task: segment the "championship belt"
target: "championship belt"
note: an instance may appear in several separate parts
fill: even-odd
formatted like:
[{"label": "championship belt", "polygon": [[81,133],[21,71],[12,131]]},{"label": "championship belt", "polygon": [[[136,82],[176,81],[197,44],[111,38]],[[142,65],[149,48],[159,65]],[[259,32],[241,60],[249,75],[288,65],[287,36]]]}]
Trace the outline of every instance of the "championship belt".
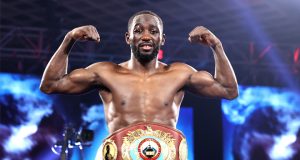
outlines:
[{"label": "championship belt", "polygon": [[105,139],[103,143],[99,149],[95,160],[187,160],[187,145],[186,140],[184,136],[180,131],[170,127],[155,123],[140,123],[123,128],[115,132]]}]

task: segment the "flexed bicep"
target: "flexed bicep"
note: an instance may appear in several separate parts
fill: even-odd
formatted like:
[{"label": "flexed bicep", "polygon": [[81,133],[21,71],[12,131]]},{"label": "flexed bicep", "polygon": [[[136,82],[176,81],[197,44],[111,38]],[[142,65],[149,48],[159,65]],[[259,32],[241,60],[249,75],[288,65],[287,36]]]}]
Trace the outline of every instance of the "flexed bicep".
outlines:
[{"label": "flexed bicep", "polygon": [[190,88],[195,92],[202,95],[206,96],[215,97],[219,97],[229,99],[235,99],[238,95],[238,86],[236,77],[233,69],[226,55],[221,42],[220,39],[215,36],[211,31],[206,28],[202,26],[198,26],[193,29],[189,34],[189,40],[191,43],[202,44],[209,46],[213,52],[215,63],[215,73],[213,78],[208,72],[195,72],[191,77],[190,83]]},{"label": "flexed bicep", "polygon": [[80,68],[82,69],[78,69],[74,70],[68,74],[66,74],[60,78],[58,79],[48,80],[44,82],[42,81],[41,90],[46,93],[59,93],[78,94],[83,93],[88,91],[92,89],[99,83],[98,76],[94,71],[84,68]]},{"label": "flexed bicep", "polygon": [[57,50],[51,58],[44,71],[40,86],[41,91],[48,93],[69,93],[73,94],[82,93],[94,87],[95,83],[97,80],[97,74],[95,71],[95,64],[90,67],[82,69],[78,69],[71,72],[67,74],[68,57],[72,47],[77,40],[84,41],[89,40],[93,41],[100,42],[100,36],[97,30],[94,26],[89,25],[87,26],[83,26],[75,28],[67,33],[63,41]]},{"label": "flexed bicep", "polygon": [[221,85],[219,82],[217,82],[211,74],[205,71],[196,71],[190,75],[188,82],[188,89],[192,92],[203,96],[210,97],[215,97],[226,98],[227,92],[226,87]]},{"label": "flexed bicep", "polygon": [[100,83],[99,80],[97,73],[94,72],[88,69],[87,69],[81,68],[83,69],[77,69],[65,75],[60,79],[52,84],[51,91],[53,93],[59,93],[78,94],[83,93],[88,91],[94,88]]}]

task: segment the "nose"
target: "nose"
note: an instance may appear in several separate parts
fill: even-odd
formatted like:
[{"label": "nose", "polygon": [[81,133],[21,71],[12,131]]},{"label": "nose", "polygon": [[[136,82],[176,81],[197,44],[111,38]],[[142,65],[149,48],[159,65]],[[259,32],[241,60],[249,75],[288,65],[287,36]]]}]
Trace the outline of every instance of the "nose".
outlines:
[{"label": "nose", "polygon": [[144,41],[150,41],[151,39],[151,37],[149,33],[147,32],[146,32],[142,35],[141,39]]}]

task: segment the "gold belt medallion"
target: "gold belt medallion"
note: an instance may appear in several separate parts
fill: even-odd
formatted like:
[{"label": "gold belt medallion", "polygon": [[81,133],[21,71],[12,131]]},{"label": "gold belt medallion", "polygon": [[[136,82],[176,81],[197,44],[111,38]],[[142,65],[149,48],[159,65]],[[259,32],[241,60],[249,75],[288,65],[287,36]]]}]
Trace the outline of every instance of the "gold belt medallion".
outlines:
[{"label": "gold belt medallion", "polygon": [[174,160],[176,157],[175,139],[173,138],[171,134],[164,132],[160,130],[152,130],[151,126],[146,126],[146,130],[140,129],[135,130],[128,133],[127,132],[127,136],[123,137],[122,152],[122,158],[125,160]]},{"label": "gold belt medallion", "polygon": [[118,151],[117,148],[117,147],[113,140],[109,139],[108,139],[102,144],[101,148],[102,152],[100,159],[101,160],[116,160]]}]

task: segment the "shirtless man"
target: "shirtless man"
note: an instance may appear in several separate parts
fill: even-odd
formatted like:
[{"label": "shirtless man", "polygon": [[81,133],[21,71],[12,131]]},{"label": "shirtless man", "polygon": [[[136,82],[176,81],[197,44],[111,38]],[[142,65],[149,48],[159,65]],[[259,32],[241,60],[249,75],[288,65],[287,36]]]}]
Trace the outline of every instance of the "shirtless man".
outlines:
[{"label": "shirtless man", "polygon": [[[141,147],[138,151],[141,158],[152,155],[143,155],[142,148],[143,150],[143,138],[154,143],[151,145],[157,150],[162,149],[162,151],[155,153],[152,157],[164,157],[168,159],[184,159],[186,150],[179,147],[184,145],[184,137],[180,132],[175,129],[178,118],[180,105],[186,90],[207,97],[216,97],[230,99],[237,97],[238,93],[236,77],[230,63],[225,54],[220,40],[206,28],[199,26],[192,30],[189,34],[188,40],[192,43],[201,44],[205,45],[211,48],[214,55],[215,63],[215,73],[214,77],[205,71],[197,71],[189,65],[182,63],[165,64],[158,61],[157,56],[159,50],[165,41],[165,36],[163,33],[163,23],[160,17],[154,13],[149,11],[142,11],[135,14],[129,19],[128,26],[128,31],[125,35],[126,43],[131,47],[131,56],[129,60],[120,64],[116,64],[111,62],[99,62],[91,65],[86,68],[76,69],[69,73],[67,72],[68,58],[69,53],[73,45],[77,41],[84,41],[88,40],[100,42],[100,37],[95,27],[91,26],[84,26],[76,28],[67,33],[62,43],[49,62],[44,72],[40,87],[43,92],[48,93],[80,94],[93,89],[97,89],[104,105],[104,110],[107,123],[111,135],[103,144],[102,149],[109,144],[111,153],[116,152],[115,159],[129,159],[131,152],[129,148],[132,144]],[[155,131],[162,131],[170,136],[161,139],[153,137]],[[136,133],[138,129],[142,130],[140,131],[134,142],[128,133]],[[163,141],[169,138],[177,140],[172,144],[168,141]],[[147,131],[153,132],[153,135],[141,134]]]}]

